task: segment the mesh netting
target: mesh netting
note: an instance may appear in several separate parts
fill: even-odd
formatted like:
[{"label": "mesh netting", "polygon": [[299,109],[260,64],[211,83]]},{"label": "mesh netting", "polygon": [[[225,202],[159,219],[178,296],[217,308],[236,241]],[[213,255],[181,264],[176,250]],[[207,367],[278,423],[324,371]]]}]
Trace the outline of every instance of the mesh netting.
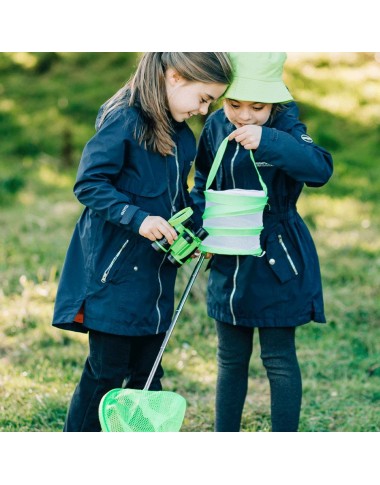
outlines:
[{"label": "mesh netting", "polygon": [[242,255],[261,255],[262,251],[260,245],[260,234],[263,227],[263,210],[267,202],[267,198],[264,191],[235,189],[219,190],[221,191],[208,190],[204,191],[206,203],[203,217],[204,221],[204,227],[209,235],[202,243],[200,247],[201,251],[219,254]]},{"label": "mesh netting", "polygon": [[111,432],[170,432],[179,431],[183,421],[186,408],[186,400],[181,396],[173,392],[165,391],[153,391],[129,389],[113,389],[106,394],[102,399],[99,406],[99,415],[102,431]]}]

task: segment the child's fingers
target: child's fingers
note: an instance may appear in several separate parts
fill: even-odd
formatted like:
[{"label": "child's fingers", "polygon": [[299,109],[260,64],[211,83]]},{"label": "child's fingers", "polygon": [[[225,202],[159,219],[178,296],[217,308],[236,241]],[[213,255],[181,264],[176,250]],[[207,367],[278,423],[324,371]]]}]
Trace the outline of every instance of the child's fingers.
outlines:
[{"label": "child's fingers", "polygon": [[171,244],[172,244],[177,237],[177,234],[173,227],[166,221],[163,218],[159,225],[158,224],[157,230],[160,235],[155,234],[156,238],[159,239],[163,237],[165,237],[170,245]]},{"label": "child's fingers", "polygon": [[235,139],[235,141],[239,143],[244,140],[247,135],[247,133],[245,127],[243,127],[233,131],[228,137],[229,141]]},{"label": "child's fingers", "polygon": [[169,244],[172,244],[177,237],[177,234],[173,227],[164,219],[156,215],[152,221],[152,226],[151,224],[150,233],[152,237],[153,235],[153,240],[157,240],[161,239],[165,237]]},{"label": "child's fingers", "polygon": [[238,134],[240,135],[235,136],[235,140],[237,143],[241,143],[246,141],[247,139],[248,141],[248,136],[244,133],[242,134]]},{"label": "child's fingers", "polygon": [[139,231],[140,234],[145,237],[152,241],[164,238],[165,237],[171,245],[177,237],[177,233],[174,229],[166,220],[159,216],[147,216],[141,225]]},{"label": "child's fingers", "polygon": [[192,255],[191,253],[191,258],[194,259],[199,257],[201,253],[200,252],[197,248]]},{"label": "child's fingers", "polygon": [[235,130],[229,135],[228,140],[230,141],[234,139],[235,139],[235,137],[239,134],[238,131],[239,130]]}]

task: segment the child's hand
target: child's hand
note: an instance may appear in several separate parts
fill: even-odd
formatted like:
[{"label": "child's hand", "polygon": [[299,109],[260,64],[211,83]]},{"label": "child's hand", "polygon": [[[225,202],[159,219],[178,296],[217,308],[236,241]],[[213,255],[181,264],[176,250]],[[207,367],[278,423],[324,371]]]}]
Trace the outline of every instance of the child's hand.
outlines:
[{"label": "child's hand", "polygon": [[172,244],[177,237],[177,233],[174,229],[166,220],[159,216],[147,216],[142,223],[139,229],[139,234],[148,239],[152,241],[158,240],[165,236],[169,244]]},{"label": "child's hand", "polygon": [[[198,248],[191,256],[192,259],[198,258],[201,254],[200,250]],[[210,259],[213,255],[212,253],[205,253],[205,259]]]},{"label": "child's hand", "polygon": [[199,258],[200,254],[201,256],[201,251],[200,253],[199,249],[197,249],[193,252],[195,253],[192,253],[190,257],[193,259]]},{"label": "child's hand", "polygon": [[253,150],[257,149],[260,143],[261,139],[262,131],[262,127],[258,125],[246,125],[237,129],[230,134],[228,138],[230,141],[234,139],[243,146],[246,150]]}]

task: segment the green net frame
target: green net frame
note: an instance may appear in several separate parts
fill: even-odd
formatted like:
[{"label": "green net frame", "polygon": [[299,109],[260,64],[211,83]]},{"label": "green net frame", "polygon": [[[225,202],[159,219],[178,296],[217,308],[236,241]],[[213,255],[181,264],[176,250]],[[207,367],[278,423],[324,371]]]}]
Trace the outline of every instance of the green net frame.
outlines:
[{"label": "green net frame", "polygon": [[176,432],[180,430],[186,410],[186,400],[179,394],[169,391],[149,391],[150,386],[165,349],[184,305],[205,258],[205,254],[201,254],[191,276],[178,305],[146,383],[143,390],[118,388],[111,390],[104,395],[99,405],[99,418],[102,431],[111,432]]},{"label": "green net frame", "polygon": [[155,391],[128,389],[113,389],[106,394],[102,399],[99,408],[99,415],[102,431],[111,432],[176,432],[180,430],[184,417],[186,409],[186,400],[178,394],[168,391]]}]

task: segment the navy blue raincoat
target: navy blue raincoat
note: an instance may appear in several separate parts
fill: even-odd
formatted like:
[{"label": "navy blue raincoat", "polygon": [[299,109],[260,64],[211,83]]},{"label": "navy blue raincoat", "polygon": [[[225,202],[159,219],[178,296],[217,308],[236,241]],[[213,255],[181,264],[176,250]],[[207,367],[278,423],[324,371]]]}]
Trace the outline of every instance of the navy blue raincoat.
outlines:
[{"label": "navy blue raincoat", "polygon": [[164,156],[143,148],[135,139],[134,134],[141,121],[138,111],[134,108],[119,108],[106,117],[104,123],[84,148],[74,188],[75,195],[86,207],[76,225],[68,250],[59,284],[54,310],[53,325],[65,329],[85,332],[90,329],[118,335],[149,335],[165,332],[170,324],[173,311],[176,268],[166,259],[165,254],[156,252],[151,246],[151,241],[137,234],[141,224],[147,215],[158,215],[168,220],[172,215],[191,203],[187,190],[187,177],[195,155],[195,138],[186,123],[173,123],[173,137],[176,147],[173,156]]},{"label": "navy blue raincoat", "polygon": [[[214,255],[210,263],[207,303],[209,316],[223,322],[251,327],[274,327],[297,326],[313,320],[321,323],[325,322],[320,268],[317,253],[310,233],[297,211],[296,204],[304,185],[312,187],[320,187],[328,181],[333,171],[332,157],[326,150],[314,144],[305,127],[299,120],[297,105],[293,102],[288,104],[263,126],[262,136],[259,147],[253,153],[259,171],[268,189],[268,204],[264,211],[263,222],[264,228],[261,234],[261,246],[265,253],[263,257]],[[235,129],[226,117],[222,109],[209,116],[202,133],[196,158],[195,186],[190,194],[202,214],[204,210],[204,191],[207,177],[217,150],[223,139]],[[247,150],[234,140],[229,143],[211,189],[220,190],[237,188],[261,190],[261,186]]]}]

